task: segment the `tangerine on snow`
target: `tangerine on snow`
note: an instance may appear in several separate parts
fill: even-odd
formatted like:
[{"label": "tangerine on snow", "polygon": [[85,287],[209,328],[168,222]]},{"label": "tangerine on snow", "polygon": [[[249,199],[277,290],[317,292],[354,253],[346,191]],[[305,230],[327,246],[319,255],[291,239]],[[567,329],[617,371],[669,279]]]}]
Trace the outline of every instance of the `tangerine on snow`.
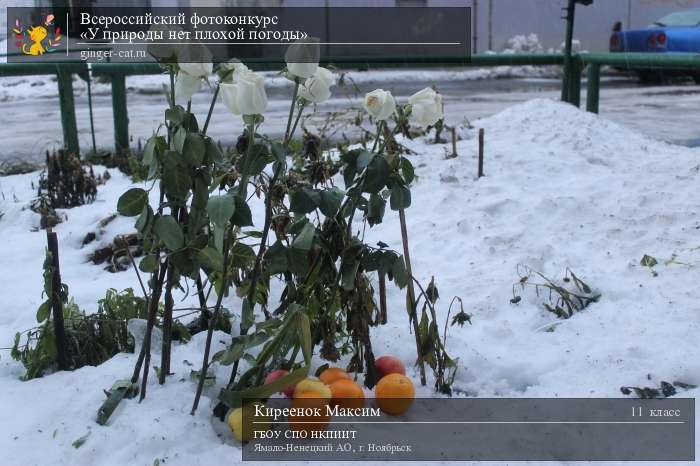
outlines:
[{"label": "tangerine on snow", "polygon": [[400,374],[394,373],[385,376],[378,382],[375,389],[376,401],[379,408],[388,414],[395,415],[400,415],[406,412],[413,403],[415,396],[414,386],[409,378]]},{"label": "tangerine on snow", "polygon": [[350,375],[344,370],[340,368],[336,367],[330,367],[322,372],[319,376],[319,378],[324,384],[329,385],[336,381],[340,379],[351,379]]},{"label": "tangerine on snow", "polygon": [[362,408],[364,405],[364,392],[361,386],[352,380],[348,379],[339,379],[332,383],[330,387],[332,394],[332,398],[331,405],[346,408]]}]

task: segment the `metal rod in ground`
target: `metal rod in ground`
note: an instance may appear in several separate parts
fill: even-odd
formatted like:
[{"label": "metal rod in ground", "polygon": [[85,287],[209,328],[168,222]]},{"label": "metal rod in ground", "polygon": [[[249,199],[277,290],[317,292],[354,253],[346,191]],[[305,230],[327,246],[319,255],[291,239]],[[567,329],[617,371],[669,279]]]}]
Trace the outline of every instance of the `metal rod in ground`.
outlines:
[{"label": "metal rod in ground", "polygon": [[379,299],[380,303],[380,314],[379,323],[384,326],[388,320],[387,312],[386,291],[386,274],[382,272],[378,272]]},{"label": "metal rod in ground", "polygon": [[484,176],[484,172],[483,168],[484,162],[484,128],[480,128],[478,135],[478,176],[479,178]]},{"label": "metal rod in ground", "polygon": [[66,347],[66,341],[63,314],[62,287],[60,274],[59,257],[57,235],[51,229],[47,229],[47,246],[51,255],[53,272],[52,275],[52,294],[51,299],[53,315],[53,322],[56,348],[57,352],[57,361],[59,369],[63,370],[67,370]]},{"label": "metal rod in ground", "polygon": [[417,354],[421,380],[421,385],[426,386],[426,381],[425,368],[422,355],[422,343],[419,331],[419,325],[417,317],[416,302],[416,297],[415,290],[412,278],[413,276],[408,242],[407,231],[405,216],[405,211],[403,208],[399,210],[399,215],[402,239],[405,262],[409,279],[408,278],[407,291],[410,307],[409,312],[409,316],[412,321],[416,345]]},{"label": "metal rod in ground", "polygon": [[88,99],[89,115],[93,155],[97,155],[96,146],[96,141],[94,124],[93,107],[92,103],[91,80],[91,64],[88,64],[86,76],[87,89]]},{"label": "metal rod in ground", "polygon": [[457,150],[457,144],[456,127],[452,127],[451,129],[452,143],[452,152],[451,157],[455,157],[455,159],[458,155]]}]

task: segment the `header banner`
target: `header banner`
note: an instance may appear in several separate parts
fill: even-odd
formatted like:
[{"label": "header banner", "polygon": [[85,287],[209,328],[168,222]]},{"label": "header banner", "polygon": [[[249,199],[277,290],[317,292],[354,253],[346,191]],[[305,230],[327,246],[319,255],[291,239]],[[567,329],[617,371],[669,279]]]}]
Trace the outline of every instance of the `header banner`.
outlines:
[{"label": "header banner", "polygon": [[[109,62],[153,62],[152,52],[169,48],[184,50],[194,47],[199,51],[204,44],[208,52],[186,55],[189,62],[224,62],[232,59],[261,58],[283,61],[289,45],[299,41],[317,44],[320,57],[344,57],[403,58],[407,63],[427,57],[443,56],[462,57],[467,62],[471,52],[471,12],[469,7],[198,7],[188,8],[94,7],[87,6],[66,8],[38,8],[8,7],[8,62],[58,61]],[[299,62],[308,62],[318,58],[305,53],[293,58]]]}]

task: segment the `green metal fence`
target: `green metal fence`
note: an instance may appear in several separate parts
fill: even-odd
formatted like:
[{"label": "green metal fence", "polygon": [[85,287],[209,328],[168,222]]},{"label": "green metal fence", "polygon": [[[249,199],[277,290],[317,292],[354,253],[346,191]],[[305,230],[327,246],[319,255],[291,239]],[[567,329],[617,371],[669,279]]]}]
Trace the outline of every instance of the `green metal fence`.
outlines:
[{"label": "green metal fence", "polygon": [[[418,60],[414,57],[354,57],[328,58],[322,61],[323,66],[334,65],[341,69],[371,69],[406,67],[486,67],[531,65],[536,66],[562,66],[564,77],[562,84],[562,99],[580,107],[583,69],[587,66],[588,86],[586,109],[597,114],[599,107],[601,66],[609,66],[631,69],[650,68],[663,70],[700,69],[700,55],[695,54],[587,53],[572,56],[568,62],[563,54],[477,54],[467,58],[463,56],[431,56]],[[30,63],[24,64],[0,63],[0,76],[42,75],[53,74],[57,79],[65,148],[74,153],[79,152],[72,81],[72,74],[79,74],[89,82],[90,74],[86,63]],[[125,64],[114,63],[92,64],[91,71],[92,76],[107,77],[111,81],[115,140],[115,150],[120,151],[129,149],[129,140],[126,77],[132,75],[160,74],[163,70],[155,63]],[[284,62],[268,59],[249,59],[245,63],[254,70],[277,70],[284,66]]]}]

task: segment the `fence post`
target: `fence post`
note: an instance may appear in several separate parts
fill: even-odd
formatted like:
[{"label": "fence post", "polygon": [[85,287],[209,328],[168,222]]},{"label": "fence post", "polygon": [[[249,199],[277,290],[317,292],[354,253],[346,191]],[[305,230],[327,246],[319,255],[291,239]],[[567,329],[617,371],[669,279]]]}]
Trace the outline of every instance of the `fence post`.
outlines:
[{"label": "fence post", "polygon": [[53,271],[52,278],[52,292],[53,296],[50,297],[52,305],[52,310],[54,331],[57,354],[57,361],[59,369],[63,370],[67,370],[66,349],[66,341],[63,314],[62,287],[60,273],[57,234],[49,228],[47,231],[47,245],[48,249],[51,254]]},{"label": "fence post", "polygon": [[485,132],[483,128],[480,128],[478,135],[478,178],[484,177],[484,169],[483,171],[484,163],[484,134]]},{"label": "fence post", "polygon": [[128,115],[127,108],[127,100],[125,80],[125,75],[120,73],[111,74],[112,96],[112,102],[114,123],[115,143],[115,147],[117,154],[129,149]]},{"label": "fence post", "polygon": [[64,146],[68,153],[79,155],[79,148],[73,89],[72,80],[72,73],[61,66],[57,64],[57,77],[62,128],[63,132]]},{"label": "fence post", "polygon": [[587,93],[587,112],[599,113],[600,76],[600,71],[601,67],[600,64],[594,63],[590,63],[588,66]]},{"label": "fence post", "polygon": [[565,42],[564,61],[563,78],[561,100],[565,102],[571,102],[570,89],[571,91],[572,63],[572,50],[573,34],[575,14],[575,0],[568,0],[568,4],[566,8],[566,33]]},{"label": "fence post", "polygon": [[582,72],[583,66],[582,61],[579,56],[571,58],[569,82],[570,83],[569,98],[568,102],[577,107],[580,107],[581,99],[581,94]]}]

